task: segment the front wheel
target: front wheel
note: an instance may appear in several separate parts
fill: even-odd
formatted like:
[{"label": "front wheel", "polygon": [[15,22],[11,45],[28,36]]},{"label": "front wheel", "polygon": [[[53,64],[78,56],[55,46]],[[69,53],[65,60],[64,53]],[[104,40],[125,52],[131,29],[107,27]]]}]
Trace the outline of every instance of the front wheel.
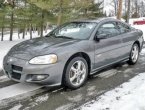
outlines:
[{"label": "front wheel", "polygon": [[132,47],[132,48],[129,59],[128,63],[132,65],[136,64],[138,60],[139,56],[139,48],[138,44],[135,43]]},{"label": "front wheel", "polygon": [[65,86],[71,89],[76,89],[80,87],[86,82],[88,75],[88,65],[85,59],[81,57],[76,57],[70,61],[68,65],[64,74],[64,80],[63,78],[64,84]]}]

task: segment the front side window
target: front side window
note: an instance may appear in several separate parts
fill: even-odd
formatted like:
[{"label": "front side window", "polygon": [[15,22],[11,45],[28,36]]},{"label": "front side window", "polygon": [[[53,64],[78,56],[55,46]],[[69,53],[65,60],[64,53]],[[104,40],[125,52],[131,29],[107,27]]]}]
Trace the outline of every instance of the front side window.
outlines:
[{"label": "front side window", "polygon": [[100,27],[98,30],[97,35],[104,34],[105,34],[109,37],[113,37],[119,34],[120,34],[120,32],[116,27],[114,23],[106,23],[101,26]]},{"label": "front side window", "polygon": [[51,32],[48,36],[52,36],[56,38],[63,38],[78,39],[83,39],[81,40],[86,39],[88,39],[93,31],[97,24],[98,23],[88,22],[73,22],[63,25],[60,27]]}]

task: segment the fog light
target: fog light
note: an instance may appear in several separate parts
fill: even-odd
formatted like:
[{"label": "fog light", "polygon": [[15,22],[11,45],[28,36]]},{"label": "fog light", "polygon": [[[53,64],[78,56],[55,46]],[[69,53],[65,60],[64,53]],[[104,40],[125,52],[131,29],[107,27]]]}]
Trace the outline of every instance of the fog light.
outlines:
[{"label": "fog light", "polygon": [[49,75],[45,74],[41,75],[31,75],[31,79],[30,77],[31,81],[40,81],[45,79],[48,78]]}]

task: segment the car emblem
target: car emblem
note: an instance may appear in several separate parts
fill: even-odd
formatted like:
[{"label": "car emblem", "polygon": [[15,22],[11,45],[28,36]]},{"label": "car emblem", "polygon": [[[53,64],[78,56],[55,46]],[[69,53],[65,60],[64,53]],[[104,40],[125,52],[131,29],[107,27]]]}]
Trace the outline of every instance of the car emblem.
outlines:
[{"label": "car emblem", "polygon": [[10,57],[7,62],[8,62],[8,63],[13,61],[12,57],[11,59]]},{"label": "car emblem", "polygon": [[10,57],[9,61],[12,62],[13,61]]}]

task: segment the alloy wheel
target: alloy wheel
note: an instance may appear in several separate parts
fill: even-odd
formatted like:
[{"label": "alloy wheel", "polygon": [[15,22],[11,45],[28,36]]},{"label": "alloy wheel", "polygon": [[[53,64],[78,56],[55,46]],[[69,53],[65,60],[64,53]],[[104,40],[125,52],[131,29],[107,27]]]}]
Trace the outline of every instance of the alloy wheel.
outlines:
[{"label": "alloy wheel", "polygon": [[134,45],[132,49],[132,55],[131,53],[132,56],[131,57],[133,62],[135,63],[138,59],[139,53],[139,49],[137,45]]},{"label": "alloy wheel", "polygon": [[87,70],[86,71],[86,66],[83,61],[79,60],[79,61],[74,62],[70,69],[69,74],[69,79],[72,85],[77,86],[81,85],[84,81],[86,76]]}]

